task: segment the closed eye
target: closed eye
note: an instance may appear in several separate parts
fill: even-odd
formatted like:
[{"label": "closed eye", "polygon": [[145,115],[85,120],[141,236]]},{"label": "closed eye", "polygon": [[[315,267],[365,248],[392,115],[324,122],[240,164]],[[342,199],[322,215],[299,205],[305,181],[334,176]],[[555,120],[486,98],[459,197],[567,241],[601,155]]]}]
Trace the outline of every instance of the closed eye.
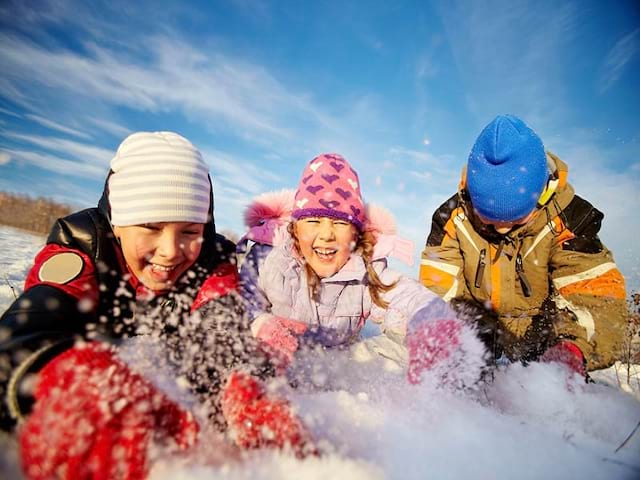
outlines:
[{"label": "closed eye", "polygon": [[161,230],[161,227],[157,225],[153,224],[143,224],[139,227],[152,231],[157,231]]}]

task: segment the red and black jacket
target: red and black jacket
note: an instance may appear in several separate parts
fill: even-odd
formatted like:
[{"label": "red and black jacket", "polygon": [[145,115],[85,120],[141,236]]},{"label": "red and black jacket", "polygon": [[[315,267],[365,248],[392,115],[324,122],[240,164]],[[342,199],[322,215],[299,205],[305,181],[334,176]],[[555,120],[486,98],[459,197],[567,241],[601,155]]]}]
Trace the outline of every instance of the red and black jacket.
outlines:
[{"label": "red and black jacket", "polygon": [[[77,340],[97,339],[114,343],[141,333],[152,333],[163,338],[175,364],[184,366],[184,374],[191,379],[195,392],[209,395],[217,391],[224,369],[239,363],[254,363],[259,375],[271,372],[266,359],[257,352],[248,328],[248,322],[234,292],[237,281],[234,243],[216,233],[213,218],[206,224],[201,252],[193,266],[184,274],[171,291],[161,295],[155,295],[147,290],[128,271],[110,224],[108,198],[104,193],[97,208],[89,208],[60,219],[55,223],[44,247],[38,255],[25,283],[25,290],[0,318],[0,390],[3,399],[0,408],[0,429],[11,430],[19,417],[30,410],[32,398],[20,385],[30,374],[38,371],[52,358],[68,348]],[[60,259],[62,255],[71,256],[75,263],[68,275],[52,280],[44,272],[52,260]],[[189,362],[200,362],[200,368],[194,369],[184,363],[189,342],[206,343],[205,348],[194,349],[202,358],[190,358]],[[202,321],[190,322],[189,340],[185,341],[184,319],[197,309]],[[220,345],[236,346],[239,337],[244,348],[230,356]]]}]

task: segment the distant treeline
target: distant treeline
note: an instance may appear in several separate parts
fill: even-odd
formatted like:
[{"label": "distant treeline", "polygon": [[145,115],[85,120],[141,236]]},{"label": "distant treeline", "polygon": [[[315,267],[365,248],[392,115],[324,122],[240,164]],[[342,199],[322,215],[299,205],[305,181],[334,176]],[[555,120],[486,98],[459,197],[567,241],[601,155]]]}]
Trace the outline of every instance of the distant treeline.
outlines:
[{"label": "distant treeline", "polygon": [[59,218],[67,215],[73,211],[70,206],[54,202],[50,199],[40,197],[36,198],[32,198],[26,195],[22,195],[4,192],[0,192],[0,224],[6,225],[41,234],[48,234],[54,222]]}]

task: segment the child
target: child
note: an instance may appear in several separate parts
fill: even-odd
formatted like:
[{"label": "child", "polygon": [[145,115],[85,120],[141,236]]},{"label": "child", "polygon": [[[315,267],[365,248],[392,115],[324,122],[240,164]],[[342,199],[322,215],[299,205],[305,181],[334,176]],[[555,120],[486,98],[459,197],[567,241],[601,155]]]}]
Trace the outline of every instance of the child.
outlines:
[{"label": "child", "polygon": [[568,166],[558,157],[545,149],[542,139],[522,120],[512,115],[499,115],[482,130],[471,149],[458,191],[434,211],[432,226],[422,256],[420,278],[424,285],[447,300],[453,299],[460,303],[476,303],[477,321],[492,357],[501,362],[560,362],[570,371],[586,377],[588,371],[609,367],[618,357],[624,338],[627,315],[625,283],[611,252],[600,240],[599,232],[604,214],[577,194],[568,180]]},{"label": "child", "polygon": [[[164,346],[170,365],[199,401],[209,406],[209,420],[221,429],[228,425],[232,438],[242,447],[291,446],[299,455],[309,442],[305,427],[292,413],[287,402],[267,394],[256,377],[270,376],[273,368],[255,346],[236,291],[235,244],[215,232],[213,216],[213,192],[207,166],[198,150],[186,139],[172,132],[139,132],[125,139],[114,156],[100,205],[58,220],[28,275],[24,292],[0,318],[3,335],[0,341],[0,374],[8,408],[2,411],[2,428],[9,431],[16,421],[22,424],[19,430],[23,467],[28,478],[49,478],[65,472],[65,478],[143,478],[148,468],[147,451],[151,440],[186,448],[194,444],[199,425],[188,411],[162,393],[121,358],[117,344],[128,337],[145,334]],[[33,378],[37,372],[38,381],[34,390]]]},{"label": "child", "polygon": [[455,374],[451,366],[465,361],[465,351],[476,349],[482,357],[482,348],[470,327],[457,318],[444,302],[417,282],[387,269],[387,255],[399,253],[406,257],[407,245],[394,236],[390,216],[363,203],[357,172],[338,154],[323,154],[311,160],[305,169],[294,198],[284,192],[260,197],[247,211],[245,219],[250,229],[243,242],[250,240],[256,242],[247,254],[241,269],[241,290],[251,317],[251,331],[283,367],[288,366],[302,342],[329,348],[351,345],[358,340],[367,318],[381,324],[382,333],[396,342],[380,342],[373,350],[406,365],[405,337],[408,350],[409,381],[418,384],[423,370],[441,368],[439,375],[453,381]]}]

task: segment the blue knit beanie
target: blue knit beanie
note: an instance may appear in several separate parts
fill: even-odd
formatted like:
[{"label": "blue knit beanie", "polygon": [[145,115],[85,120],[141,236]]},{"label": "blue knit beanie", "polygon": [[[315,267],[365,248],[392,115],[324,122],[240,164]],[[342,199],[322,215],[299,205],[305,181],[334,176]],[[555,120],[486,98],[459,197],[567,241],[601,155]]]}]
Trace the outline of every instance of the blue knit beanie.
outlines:
[{"label": "blue knit beanie", "polygon": [[510,115],[499,115],[483,129],[472,148],[468,161],[466,179],[467,190],[470,196],[473,207],[480,216],[488,220],[502,222],[509,222],[522,219],[534,210],[549,175],[546,157],[542,141],[533,130],[517,117]]}]

